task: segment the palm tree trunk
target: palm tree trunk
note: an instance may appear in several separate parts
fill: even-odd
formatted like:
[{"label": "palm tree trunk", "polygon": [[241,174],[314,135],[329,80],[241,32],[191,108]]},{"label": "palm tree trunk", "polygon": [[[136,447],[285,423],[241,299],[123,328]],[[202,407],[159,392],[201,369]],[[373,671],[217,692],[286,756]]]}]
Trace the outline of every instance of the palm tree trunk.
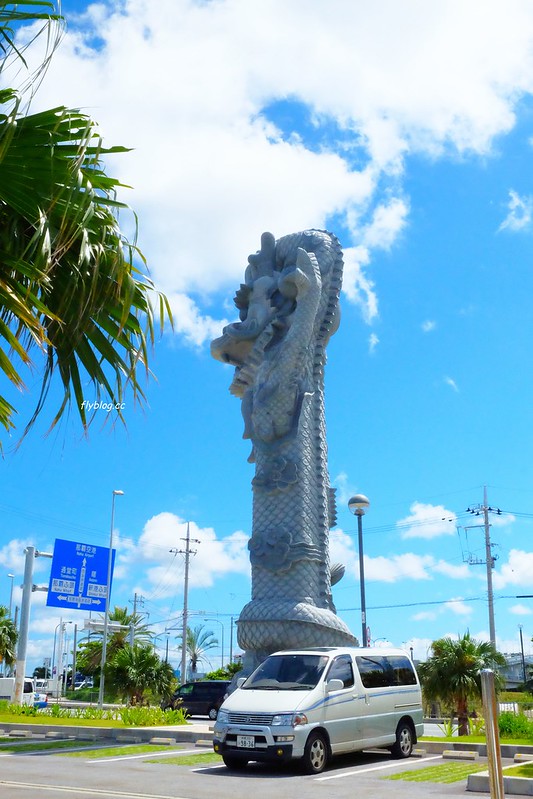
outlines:
[{"label": "palm tree trunk", "polygon": [[466,698],[462,698],[458,700],[457,706],[458,726],[458,736],[465,736],[469,735],[469,730],[468,711],[467,702]]}]

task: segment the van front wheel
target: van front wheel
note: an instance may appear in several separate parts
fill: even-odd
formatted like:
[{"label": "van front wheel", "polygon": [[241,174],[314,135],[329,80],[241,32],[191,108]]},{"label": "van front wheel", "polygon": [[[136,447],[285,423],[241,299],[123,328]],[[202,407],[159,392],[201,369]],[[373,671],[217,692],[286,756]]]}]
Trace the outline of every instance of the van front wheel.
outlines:
[{"label": "van front wheel", "polygon": [[411,726],[408,722],[401,722],[398,726],[396,732],[396,741],[390,750],[393,757],[400,759],[408,758],[411,754],[413,749],[413,742],[414,738],[413,734],[413,730]]},{"label": "van front wheel", "polygon": [[305,773],[312,774],[317,774],[323,772],[328,760],[328,747],[324,736],[320,733],[311,733],[308,739],[305,748],[303,758],[303,768]]}]

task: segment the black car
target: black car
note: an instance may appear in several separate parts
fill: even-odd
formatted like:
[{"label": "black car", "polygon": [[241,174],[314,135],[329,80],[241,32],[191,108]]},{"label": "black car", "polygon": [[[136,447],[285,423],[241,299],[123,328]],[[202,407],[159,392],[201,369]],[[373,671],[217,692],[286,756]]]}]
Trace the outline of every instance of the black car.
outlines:
[{"label": "black car", "polygon": [[217,716],[218,710],[222,703],[230,682],[226,680],[207,680],[183,684],[170,698],[161,701],[161,707],[164,711],[169,708],[176,709],[182,709],[189,715],[207,715],[210,719],[215,720]]}]

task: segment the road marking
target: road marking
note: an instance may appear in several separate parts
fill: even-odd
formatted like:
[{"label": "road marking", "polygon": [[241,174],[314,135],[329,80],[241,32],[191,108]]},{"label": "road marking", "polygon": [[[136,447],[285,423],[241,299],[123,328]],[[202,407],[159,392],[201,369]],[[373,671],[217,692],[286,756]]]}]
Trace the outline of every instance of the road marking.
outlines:
[{"label": "road marking", "polygon": [[[399,765],[399,761],[395,761],[394,763],[389,763],[378,766],[375,766],[356,770],[345,773],[329,775],[315,778],[318,781],[323,781],[348,777],[375,771],[397,767]],[[438,759],[442,759],[442,755],[430,756],[432,757],[421,758],[419,762],[426,762]]]},{"label": "road marking", "polygon": [[215,761],[211,766],[207,766],[194,769],[190,769],[194,773],[199,773],[205,771],[211,771],[215,769],[226,769],[227,767],[223,764],[218,765]]},{"label": "road marking", "polygon": [[109,797],[115,797],[129,799],[184,799],[184,797],[177,797],[174,795],[139,794],[137,793],[97,789],[75,786],[71,786],[51,785],[0,780],[0,787],[5,786],[13,788],[29,788],[34,790],[47,791],[53,791],[57,793],[73,793],[84,794],[92,796]]},{"label": "road marking", "polygon": [[194,749],[190,750],[177,750],[153,752],[146,752],[142,754],[117,756],[105,758],[105,757],[93,760],[84,761],[89,764],[100,763],[111,763],[125,760],[149,758],[161,756],[182,755],[198,754],[198,749]]}]

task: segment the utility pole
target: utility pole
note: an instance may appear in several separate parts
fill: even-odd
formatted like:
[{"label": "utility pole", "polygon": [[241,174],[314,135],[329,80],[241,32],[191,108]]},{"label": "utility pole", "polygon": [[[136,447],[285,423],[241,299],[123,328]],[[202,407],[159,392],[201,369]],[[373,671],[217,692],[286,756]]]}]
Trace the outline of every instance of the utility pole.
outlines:
[{"label": "utility pole", "polygon": [[140,621],[141,614],[139,614],[139,619],[137,619],[137,603],[142,607],[144,606],[144,597],[140,595],[135,592],[133,602],[133,610],[132,621],[130,625],[130,629],[129,640],[130,646],[133,648],[135,640],[135,629],[138,620]]},{"label": "utility pole", "polygon": [[[28,546],[25,550],[25,561],[24,578],[21,607],[21,617],[17,647],[15,681],[13,703],[21,706],[26,666],[26,661],[30,614],[31,606],[31,595],[34,590],[42,590],[41,587],[33,585],[33,576],[34,558],[41,557],[53,558],[52,554],[38,551],[32,546]],[[17,608],[15,614],[15,626],[17,617]]]},{"label": "utility pole", "polygon": [[[487,487],[484,485],[484,491],[483,504],[471,508],[467,508],[467,512],[477,516],[483,514],[483,523],[485,543],[485,559],[487,579],[488,608],[489,620],[489,634],[491,643],[496,647],[496,635],[495,630],[494,607],[493,587],[492,578],[492,571],[494,567],[495,558],[492,553],[492,546],[490,538],[490,531],[489,512],[495,511],[499,515],[501,515],[501,509],[494,509],[488,505],[487,494]],[[484,561],[476,561],[481,563]]]},{"label": "utility pole", "polygon": [[182,649],[180,679],[182,685],[186,681],[187,655],[187,637],[188,615],[188,594],[189,572],[190,554],[196,554],[197,550],[191,550],[190,546],[191,542],[197,544],[201,543],[199,539],[190,539],[190,523],[187,521],[187,526],[186,537],[181,539],[185,541],[185,549],[171,549],[170,552],[176,554],[185,554],[184,591],[182,629]]}]

